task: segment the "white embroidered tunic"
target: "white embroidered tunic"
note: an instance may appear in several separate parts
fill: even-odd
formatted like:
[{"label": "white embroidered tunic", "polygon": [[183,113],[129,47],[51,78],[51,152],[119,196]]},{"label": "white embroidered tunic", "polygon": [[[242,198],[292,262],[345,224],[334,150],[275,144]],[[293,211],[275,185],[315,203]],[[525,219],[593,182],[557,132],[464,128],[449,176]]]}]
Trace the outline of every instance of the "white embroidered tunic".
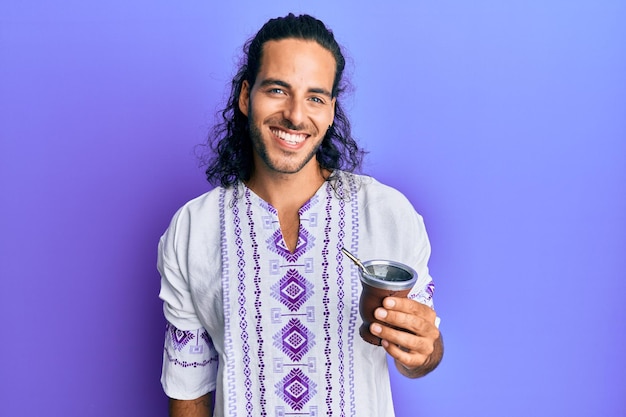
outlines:
[{"label": "white embroidered tunic", "polygon": [[164,353],[162,383],[167,396],[180,399],[193,399],[211,391],[216,390],[215,416],[394,416],[385,350],[362,341],[357,331],[362,321],[357,310],[361,287],[357,268],[341,251],[342,246],[362,259],[390,259],[411,265],[418,272],[418,280],[409,297],[432,306],[433,287],[427,265],[430,249],[422,219],[402,194],[368,177],[336,172],[299,211],[300,221],[299,237],[294,252],[287,249],[280,230],[277,211],[246,187],[217,188],[189,202],[178,211],[160,242],[158,266],[162,276],[161,296],[168,325]]}]

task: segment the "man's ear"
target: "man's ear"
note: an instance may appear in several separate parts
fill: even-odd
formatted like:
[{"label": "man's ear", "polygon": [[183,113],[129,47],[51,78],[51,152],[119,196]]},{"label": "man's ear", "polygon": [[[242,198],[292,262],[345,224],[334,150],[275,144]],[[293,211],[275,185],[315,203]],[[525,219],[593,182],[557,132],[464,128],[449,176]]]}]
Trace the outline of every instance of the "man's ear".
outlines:
[{"label": "man's ear", "polygon": [[241,91],[239,95],[238,105],[241,112],[246,116],[248,116],[248,112],[250,92],[249,88],[250,88],[248,81],[244,80],[242,84]]}]

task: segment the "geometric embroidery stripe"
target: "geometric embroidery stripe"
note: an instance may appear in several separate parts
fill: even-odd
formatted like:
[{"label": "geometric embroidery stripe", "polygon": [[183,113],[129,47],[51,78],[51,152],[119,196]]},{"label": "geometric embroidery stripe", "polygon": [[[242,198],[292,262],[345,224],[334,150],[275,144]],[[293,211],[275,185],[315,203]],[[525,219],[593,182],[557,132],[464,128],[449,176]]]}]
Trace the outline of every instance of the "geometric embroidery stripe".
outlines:
[{"label": "geometric embroidery stripe", "polygon": [[260,276],[260,270],[258,248],[254,227],[252,207],[250,196],[250,190],[246,189],[247,216],[250,228],[250,236],[252,245],[254,265],[255,303],[256,331],[258,343],[259,377],[260,404],[261,408],[260,416],[266,416],[265,379],[264,368],[265,370],[262,332],[263,330],[261,312],[261,299]]},{"label": "geometric embroidery stripe", "polygon": [[[246,302],[245,291],[246,287],[245,264],[245,256],[246,254],[243,243],[241,225],[241,221],[238,204],[234,204],[233,209],[236,251],[237,255],[237,276],[238,280],[237,293],[238,295],[237,300],[239,304],[237,309],[239,313],[239,319],[240,335],[242,343],[244,384],[245,389],[244,396],[246,400],[245,408],[248,416],[252,417],[252,412],[253,408],[252,401],[252,386],[250,366],[250,350],[248,330],[248,323],[246,319]],[[240,198],[236,194],[234,198]],[[229,393],[233,396],[237,393]]]},{"label": "geometric embroidery stripe", "polygon": [[182,360],[180,360],[176,357],[170,354],[169,348],[165,347],[164,350],[167,356],[169,362],[184,368],[194,367],[192,368],[203,367],[209,365],[209,364],[217,362],[218,360],[217,356],[212,356],[205,360],[201,362],[189,362]]},{"label": "geometric embroidery stripe", "polygon": [[[230,326],[231,322],[229,266],[228,251],[228,241],[226,235],[225,205],[226,195],[226,189],[221,187],[219,200],[220,220],[222,275],[223,302],[224,322],[224,343],[226,352],[233,352],[233,339]],[[229,415],[236,415],[237,409],[235,382],[235,362],[232,355],[227,355],[227,363],[225,364],[225,371],[227,383],[228,402],[227,406],[229,411]]]},{"label": "geometric embroidery stripe", "polygon": [[[350,187],[350,198],[352,219],[351,246],[352,253],[358,253],[358,247],[359,217],[357,195],[357,189],[354,177],[350,175],[348,179]],[[350,303],[351,303],[348,335],[355,335],[354,330],[356,325],[358,306],[358,290],[360,283],[360,279],[358,276],[357,268],[350,268],[351,280],[350,278],[351,286]],[[351,411],[349,416],[356,417],[356,405],[354,385],[354,338],[350,337],[348,341],[348,351],[349,361],[348,370],[349,374],[350,406]]]},{"label": "geometric embroidery stripe", "polygon": [[182,331],[177,328],[173,325],[168,322],[166,324],[166,332],[172,346],[176,351],[182,351],[185,346],[195,338],[197,342],[197,330],[195,337],[192,331]]},{"label": "geometric embroidery stripe", "polygon": [[340,178],[338,182],[339,212],[339,229],[337,235],[338,238],[336,250],[337,270],[336,269],[337,283],[337,296],[338,302],[337,309],[339,313],[337,317],[337,333],[338,337],[337,342],[338,353],[339,387],[339,398],[340,416],[345,417],[345,377],[344,372],[345,368],[344,364],[343,337],[344,304],[345,294],[343,288],[344,283],[343,272],[343,267],[341,262],[342,256],[341,249],[343,245],[345,234],[345,193],[343,183]]},{"label": "geometric embroidery stripe", "polygon": [[324,350],[326,367],[325,372],[326,386],[325,388],[326,392],[327,416],[332,416],[332,376],[331,367],[330,326],[329,319],[330,315],[329,308],[329,279],[328,264],[329,242],[331,230],[331,225],[330,225],[332,201],[333,197],[331,190],[332,186],[327,186],[326,207],[326,222],[324,230],[324,243],[322,251],[322,261],[323,269],[322,273],[323,283],[323,311],[324,321],[323,326],[325,337],[325,346]]}]

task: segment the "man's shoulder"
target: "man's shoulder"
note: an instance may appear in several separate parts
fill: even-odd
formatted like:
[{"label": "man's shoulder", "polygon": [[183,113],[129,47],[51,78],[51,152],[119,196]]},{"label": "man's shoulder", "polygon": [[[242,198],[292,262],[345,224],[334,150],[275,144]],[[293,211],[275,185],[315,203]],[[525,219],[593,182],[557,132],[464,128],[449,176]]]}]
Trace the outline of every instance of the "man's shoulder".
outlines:
[{"label": "man's shoulder", "polygon": [[410,203],[406,196],[399,190],[390,185],[386,184],[371,176],[361,174],[347,173],[342,173],[351,177],[357,186],[357,195],[367,202],[378,201],[382,203],[386,202],[391,205],[400,204],[410,204]]},{"label": "man's shoulder", "polygon": [[219,202],[221,198],[222,192],[225,189],[221,187],[216,187],[186,202],[182,207],[191,210],[196,210],[203,207],[214,205]]},{"label": "man's shoulder", "polygon": [[210,218],[215,218],[220,217],[215,215],[219,212],[221,206],[227,200],[228,188],[216,187],[188,201],[178,209],[174,217],[177,219],[185,218],[192,219],[198,218],[206,220]]}]

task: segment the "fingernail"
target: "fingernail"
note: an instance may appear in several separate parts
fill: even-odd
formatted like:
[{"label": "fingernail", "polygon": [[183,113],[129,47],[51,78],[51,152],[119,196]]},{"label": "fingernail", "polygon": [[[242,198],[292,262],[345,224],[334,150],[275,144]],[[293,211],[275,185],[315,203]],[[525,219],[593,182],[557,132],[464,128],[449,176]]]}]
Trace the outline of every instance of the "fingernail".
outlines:
[{"label": "fingernail", "polygon": [[375,317],[379,319],[383,319],[387,317],[388,314],[386,310],[381,308],[379,308],[375,310]]},{"label": "fingernail", "polygon": [[396,305],[395,300],[394,300],[390,298],[386,298],[384,301],[384,306],[388,308],[392,308]]},{"label": "fingernail", "polygon": [[378,324],[373,324],[371,328],[372,333],[377,334],[378,334],[382,331],[382,327]]}]

